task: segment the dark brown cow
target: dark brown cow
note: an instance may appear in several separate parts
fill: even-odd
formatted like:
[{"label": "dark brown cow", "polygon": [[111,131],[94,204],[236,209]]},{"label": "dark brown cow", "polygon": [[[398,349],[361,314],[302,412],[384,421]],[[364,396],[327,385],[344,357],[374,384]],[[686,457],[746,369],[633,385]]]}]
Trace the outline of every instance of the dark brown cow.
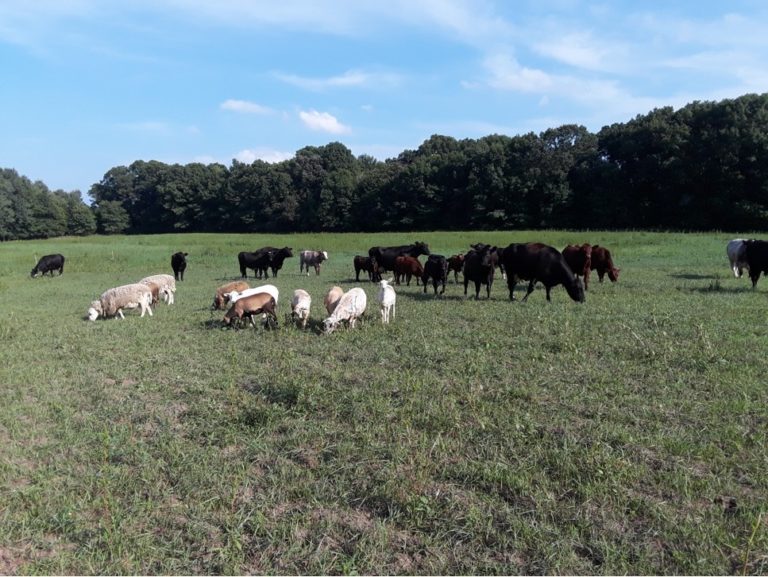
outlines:
[{"label": "dark brown cow", "polygon": [[373,282],[377,282],[381,280],[378,264],[376,258],[357,255],[353,259],[353,264],[355,269],[356,281],[359,282],[359,275],[362,270],[368,273],[369,280]]},{"label": "dark brown cow", "polygon": [[599,278],[599,282],[602,282],[606,273],[609,279],[613,282],[617,281],[621,269],[615,268],[612,259],[610,251],[606,248],[595,245],[592,247],[591,264],[591,270],[597,270]]},{"label": "dark brown cow", "polygon": [[753,289],[754,289],[762,273],[768,273],[768,241],[760,240],[745,240],[746,248],[745,254]]},{"label": "dark brown cow", "polygon": [[461,253],[454,255],[450,256],[447,260],[448,264],[448,269],[449,273],[453,270],[456,284],[458,284],[458,275],[463,269],[463,265],[465,257],[463,253]]},{"label": "dark brown cow", "polygon": [[409,287],[412,276],[416,277],[417,286],[424,271],[423,267],[417,258],[408,256],[400,256],[395,258],[393,271],[395,278],[395,284],[399,285],[402,278],[405,277],[407,286]]},{"label": "dark brown cow", "polygon": [[550,292],[552,287],[561,284],[565,287],[570,297],[577,302],[584,302],[585,298],[583,283],[576,278],[560,252],[553,247],[540,243],[513,243],[503,250],[502,259],[507,275],[507,282],[511,300],[515,301],[514,290],[518,280],[529,280],[529,286],[523,301],[525,301],[534,289],[535,283],[540,282],[545,285],[547,301],[551,301]]},{"label": "dark brown cow", "polygon": [[591,268],[591,263],[592,247],[588,242],[581,245],[568,245],[563,249],[562,254],[575,276],[582,276],[584,280],[584,289],[588,290],[589,279]]},{"label": "dark brown cow", "polygon": [[485,284],[487,288],[487,297],[490,298],[491,287],[493,283],[495,267],[496,267],[492,253],[496,253],[496,248],[486,244],[479,243],[471,246],[474,247],[467,254],[464,260],[463,270],[464,282],[464,295],[467,296],[468,286],[470,281],[475,283],[476,293],[476,300],[479,299],[479,293],[481,285]]}]

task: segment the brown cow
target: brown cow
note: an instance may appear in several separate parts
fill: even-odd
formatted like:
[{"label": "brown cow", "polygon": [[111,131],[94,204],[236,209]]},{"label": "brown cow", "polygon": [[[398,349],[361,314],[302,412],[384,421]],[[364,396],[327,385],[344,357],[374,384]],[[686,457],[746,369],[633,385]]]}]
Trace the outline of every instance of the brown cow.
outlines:
[{"label": "brown cow", "polygon": [[585,290],[588,290],[588,288],[591,266],[592,247],[589,243],[585,243],[580,246],[576,245],[567,245],[562,251],[563,256],[576,277],[583,277]]},{"label": "brown cow", "polygon": [[402,277],[405,277],[407,286],[409,286],[412,276],[416,276],[416,284],[418,285],[424,270],[422,265],[417,258],[408,256],[399,256],[395,258],[393,271],[395,276],[395,284],[399,285]]},{"label": "brown cow", "polygon": [[465,257],[463,253],[460,253],[455,255],[450,256],[447,260],[448,266],[448,272],[453,271],[456,284],[458,284],[458,273],[463,271],[463,265]]},{"label": "brown cow", "polygon": [[599,278],[599,282],[603,282],[604,276],[607,272],[608,278],[613,282],[617,282],[620,270],[614,267],[610,251],[606,248],[595,245],[592,247],[591,266],[591,270],[597,270]]}]

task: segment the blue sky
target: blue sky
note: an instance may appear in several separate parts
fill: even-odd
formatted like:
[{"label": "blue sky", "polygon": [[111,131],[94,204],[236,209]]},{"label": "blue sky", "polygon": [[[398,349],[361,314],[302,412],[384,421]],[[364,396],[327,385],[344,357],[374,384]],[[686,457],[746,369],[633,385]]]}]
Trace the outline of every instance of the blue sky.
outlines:
[{"label": "blue sky", "polygon": [[680,107],[695,100],[715,100],[768,91],[768,4],[762,0],[697,1],[465,0],[278,0],[0,0],[1,115],[0,164],[56,189],[88,191],[110,168],[142,159],[170,163],[284,160],[304,146],[343,142],[355,155],[368,154],[383,160],[418,146],[433,134],[475,139],[493,133],[516,135],[576,122],[594,131],[662,106]]}]

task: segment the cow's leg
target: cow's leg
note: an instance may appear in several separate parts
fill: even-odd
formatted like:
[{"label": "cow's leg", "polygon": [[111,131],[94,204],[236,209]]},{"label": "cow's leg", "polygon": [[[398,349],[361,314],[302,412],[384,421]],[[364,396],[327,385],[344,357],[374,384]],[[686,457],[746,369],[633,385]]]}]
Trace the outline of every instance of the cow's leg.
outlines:
[{"label": "cow's leg", "polygon": [[551,288],[550,286],[545,286],[546,292],[546,298],[548,302],[551,302],[550,294]]},{"label": "cow's leg", "polygon": [[527,291],[525,296],[523,297],[522,301],[525,302],[530,294],[533,292],[535,284],[535,279],[531,279],[529,283]]},{"label": "cow's leg", "polygon": [[479,300],[479,292],[481,287],[481,283],[479,280],[475,280],[476,296],[476,300]]},{"label": "cow's leg", "polygon": [[589,280],[590,274],[590,270],[591,269],[587,268],[584,273],[584,282],[585,290],[588,290]]},{"label": "cow's leg", "polygon": [[467,276],[465,276],[464,279],[464,296],[467,296],[468,286],[469,280]]}]

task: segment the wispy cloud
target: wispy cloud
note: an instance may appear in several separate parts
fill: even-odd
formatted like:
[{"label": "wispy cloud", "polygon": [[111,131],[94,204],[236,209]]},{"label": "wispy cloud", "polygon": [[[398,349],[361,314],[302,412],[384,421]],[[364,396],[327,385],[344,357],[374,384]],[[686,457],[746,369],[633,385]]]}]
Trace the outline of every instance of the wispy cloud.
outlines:
[{"label": "wispy cloud", "polygon": [[270,114],[274,111],[271,108],[260,105],[256,103],[244,100],[233,99],[229,99],[221,103],[220,109],[239,113],[256,114]]},{"label": "wispy cloud", "polygon": [[311,130],[325,132],[332,134],[347,134],[351,132],[351,128],[343,124],[334,116],[326,112],[319,112],[313,109],[308,111],[300,111],[299,116],[303,123]]},{"label": "wispy cloud", "polygon": [[342,74],[329,77],[305,77],[297,75],[279,73],[275,75],[279,80],[306,90],[321,91],[336,88],[343,88],[395,86],[401,83],[401,77],[395,74],[366,72],[359,70],[350,70]]}]

